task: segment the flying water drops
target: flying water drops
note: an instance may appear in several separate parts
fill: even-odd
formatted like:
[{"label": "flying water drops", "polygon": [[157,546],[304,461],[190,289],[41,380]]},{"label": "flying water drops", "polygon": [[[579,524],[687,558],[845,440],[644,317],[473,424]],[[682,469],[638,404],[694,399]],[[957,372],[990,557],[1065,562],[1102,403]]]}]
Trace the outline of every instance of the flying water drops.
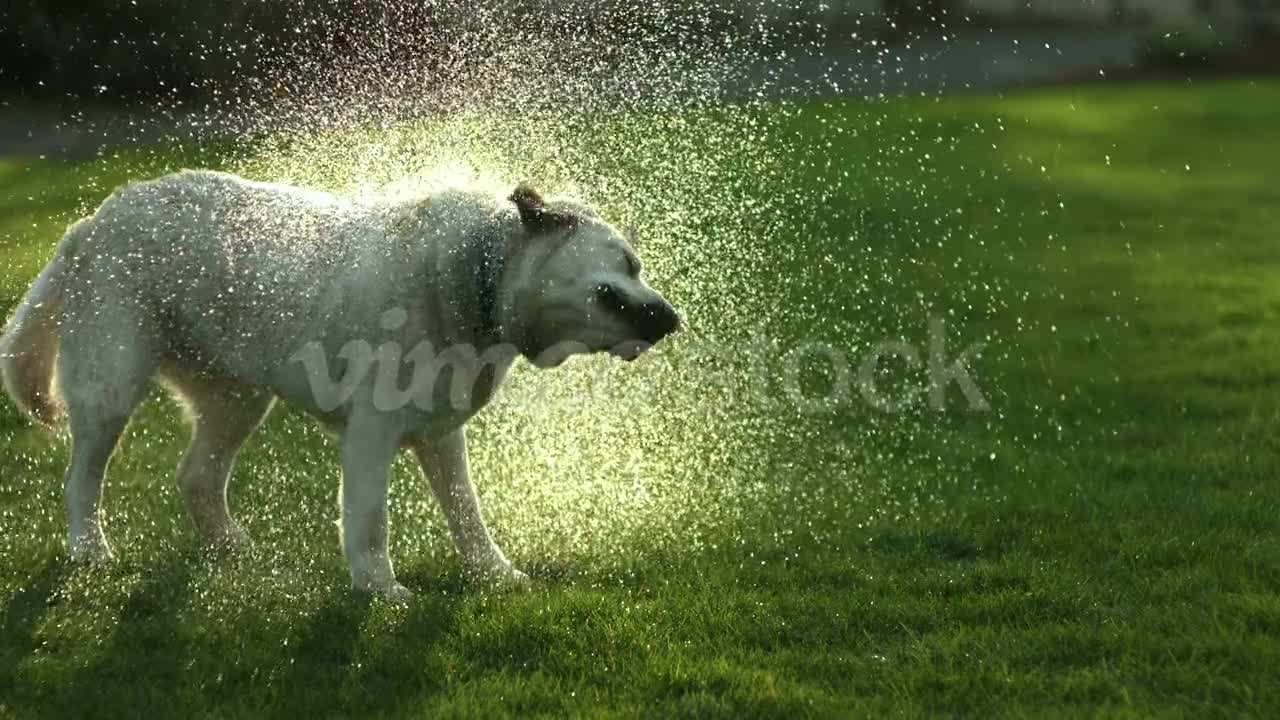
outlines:
[{"label": "flying water drops", "polygon": [[[634,227],[649,281],[677,304],[688,328],[634,364],[587,357],[550,372],[522,366],[469,430],[472,468],[493,529],[510,556],[523,565],[611,572],[653,556],[688,555],[724,548],[726,539],[769,527],[781,538],[926,511],[936,487],[960,482],[947,429],[926,410],[889,413],[868,407],[853,378],[868,346],[909,335],[922,342],[929,318],[957,305],[979,318],[1018,302],[981,268],[952,272],[945,302],[924,285],[952,246],[984,242],[964,207],[994,175],[946,176],[940,158],[1001,142],[999,121],[938,126],[912,107],[936,99],[936,82],[918,67],[912,42],[941,53],[952,37],[945,17],[901,42],[886,43],[875,20],[854,12],[811,16],[784,4],[764,3],[746,20],[724,3],[475,3],[390,1],[365,4],[341,21],[299,4],[297,39],[229,74],[195,104],[178,94],[151,107],[142,150],[102,149],[102,160],[83,169],[86,212],[118,181],[171,169],[174,159],[363,199],[414,195],[449,186],[480,188],[499,196],[523,180],[586,200],[620,227]],[[266,547],[290,527],[329,532],[337,474],[330,441],[296,417],[274,419],[245,454],[232,485],[233,505]],[[393,486],[394,552],[402,564],[452,557],[443,521],[410,465],[401,463]],[[122,451],[138,453],[139,473],[168,476],[182,433],[158,428],[174,414],[153,408],[132,432]],[[808,404],[806,392],[831,395],[838,363],[803,363],[795,352],[817,342],[847,354],[848,390],[828,411]],[[112,518],[157,541],[181,536],[179,503],[169,489],[160,504],[178,519]],[[254,41],[251,26],[210,33],[237,41],[205,50],[240,57]],[[301,484],[312,486],[304,503],[290,500]],[[52,490],[39,493],[39,503],[58,501]]]}]

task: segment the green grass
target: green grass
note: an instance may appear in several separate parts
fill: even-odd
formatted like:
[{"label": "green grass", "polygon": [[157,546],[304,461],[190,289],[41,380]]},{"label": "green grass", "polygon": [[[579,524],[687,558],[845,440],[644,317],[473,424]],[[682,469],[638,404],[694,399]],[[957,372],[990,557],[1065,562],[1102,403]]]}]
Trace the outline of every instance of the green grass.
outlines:
[{"label": "green grass", "polygon": [[[398,468],[395,507],[398,571],[420,595],[405,609],[350,596],[332,522],[337,474],[331,442],[302,418],[279,411],[247,449],[233,486],[234,506],[259,543],[249,556],[215,559],[200,556],[169,477],[186,433],[171,402],[157,398],[133,425],[108,479],[109,532],[122,558],[110,569],[71,568],[63,559],[60,477],[66,446],[29,428],[6,403],[0,413],[0,714],[14,717],[573,714],[670,716],[1271,716],[1280,701],[1280,267],[1280,83],[1259,83],[1071,89],[995,98],[834,104],[780,112],[757,141],[788,160],[742,190],[761,199],[739,243],[654,251],[685,259],[697,283],[657,262],[654,279],[685,289],[689,315],[723,334],[713,314],[753,315],[783,344],[813,337],[853,345],[885,337],[921,338],[928,313],[949,318],[957,338],[992,340],[975,370],[993,411],[964,412],[953,389],[947,411],[885,416],[856,404],[828,415],[793,416],[778,410],[732,417],[682,410],[683,381],[657,399],[659,438],[636,429],[654,475],[690,527],[656,524],[669,543],[593,511],[591,487],[575,498],[585,536],[555,524],[530,496],[568,471],[504,462],[492,446],[521,435],[504,428],[519,413],[502,409],[478,429],[476,474],[499,536],[539,578],[530,594],[486,595],[463,585],[436,512],[406,466]],[[0,164],[0,309],[10,307],[48,254],[62,223],[124,179],[200,158],[154,154],[78,166],[8,160]],[[643,185],[663,164],[644,156],[612,169]],[[708,285],[739,292],[732,302],[693,292]],[[697,374],[678,362],[689,346],[674,344],[672,372]],[[591,460],[615,452],[586,445],[574,451]],[[607,537],[619,527],[634,553]]]}]

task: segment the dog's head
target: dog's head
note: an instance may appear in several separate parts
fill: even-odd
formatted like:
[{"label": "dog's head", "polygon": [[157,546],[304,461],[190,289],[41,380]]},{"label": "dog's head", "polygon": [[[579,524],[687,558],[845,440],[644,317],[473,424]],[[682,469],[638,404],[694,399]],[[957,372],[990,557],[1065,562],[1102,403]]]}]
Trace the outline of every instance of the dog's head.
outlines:
[{"label": "dog's head", "polygon": [[670,303],[643,280],[640,260],[626,238],[591,209],[568,200],[546,201],[528,185],[519,186],[510,198],[519,213],[521,231],[504,280],[506,303],[504,315],[508,336],[524,356],[539,367],[557,366],[573,354],[607,352],[630,361],[680,327],[680,318]]}]

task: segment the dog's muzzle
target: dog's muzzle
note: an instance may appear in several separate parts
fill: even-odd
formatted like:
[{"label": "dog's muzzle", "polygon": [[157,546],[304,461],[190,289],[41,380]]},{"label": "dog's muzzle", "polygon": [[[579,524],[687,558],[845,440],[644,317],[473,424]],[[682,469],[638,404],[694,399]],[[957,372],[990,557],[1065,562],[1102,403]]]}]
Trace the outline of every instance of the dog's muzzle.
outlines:
[{"label": "dog's muzzle", "polygon": [[640,340],[652,345],[679,329],[680,323],[679,315],[669,303],[659,298],[636,306],[630,313],[631,322],[636,331]]},{"label": "dog's muzzle", "polygon": [[613,285],[605,284],[597,288],[596,299],[614,315],[628,324],[634,337],[609,350],[615,355],[627,360],[633,360],[649,348],[667,336],[679,329],[681,322],[679,315],[670,303],[655,293],[650,293],[648,298],[640,300],[626,294]]}]

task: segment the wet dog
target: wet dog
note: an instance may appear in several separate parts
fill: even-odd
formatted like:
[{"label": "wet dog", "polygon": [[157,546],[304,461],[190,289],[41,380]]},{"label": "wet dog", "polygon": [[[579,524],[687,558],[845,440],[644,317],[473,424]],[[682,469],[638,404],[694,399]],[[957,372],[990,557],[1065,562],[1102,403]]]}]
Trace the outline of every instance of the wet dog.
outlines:
[{"label": "wet dog", "polygon": [[587,206],[567,199],[546,200],[525,184],[504,199],[464,190],[448,190],[409,201],[359,202],[288,186],[254,182],[224,173],[187,171],[119,188],[89,217],[73,224],[0,337],[0,374],[11,397],[41,424],[68,423],[73,444],[65,484],[71,555],[84,560],[112,557],[100,520],[104,472],[118,439],[153,378],[158,378],[188,406],[195,427],[177,479],[200,537],[210,544],[245,543],[244,531],[229,517],[226,490],[237,452],[278,398],[315,416],[339,434],[343,477],[341,508],[342,543],[355,589],[397,598],[410,594],[395,578],[388,548],[387,492],[390,467],[402,448],[414,452],[442,509],[469,576],[504,586],[528,582],[490,538],[469,476],[463,424],[488,401],[520,355],[539,367],[555,367],[573,354],[605,352],[630,360],[678,328],[679,318],[669,302],[642,280],[640,262],[625,237]]}]

